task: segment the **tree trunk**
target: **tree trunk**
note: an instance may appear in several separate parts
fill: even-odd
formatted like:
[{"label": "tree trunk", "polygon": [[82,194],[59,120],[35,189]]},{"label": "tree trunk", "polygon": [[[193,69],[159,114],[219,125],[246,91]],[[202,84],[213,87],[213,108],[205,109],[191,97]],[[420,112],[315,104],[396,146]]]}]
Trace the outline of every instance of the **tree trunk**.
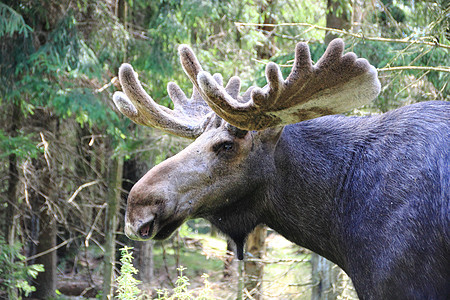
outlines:
[{"label": "tree trunk", "polygon": [[361,0],[354,0],[352,4],[352,8],[351,21],[350,25],[351,27],[351,32],[353,33],[357,33],[359,32],[361,28],[363,12],[363,8],[364,2]]},{"label": "tree trunk", "polygon": [[56,267],[57,261],[56,248],[56,236],[57,228],[56,220],[52,207],[57,201],[55,186],[55,180],[57,176],[52,160],[53,146],[53,141],[57,132],[56,120],[50,111],[44,109],[35,112],[32,122],[34,127],[40,131],[41,143],[44,153],[32,161],[32,169],[33,175],[28,185],[31,187],[29,192],[31,205],[36,216],[38,241],[36,248],[37,255],[46,251],[50,252],[36,258],[34,264],[42,264],[44,268],[44,272],[40,272],[34,282],[36,290],[33,294],[33,298],[44,299],[54,297],[56,289]]},{"label": "tree trunk", "polygon": [[126,20],[126,13],[127,11],[126,0],[117,0],[116,5],[116,11],[115,13],[119,20],[123,25],[127,25],[125,24]]},{"label": "tree trunk", "polygon": [[224,279],[228,279],[232,277],[233,275],[233,266],[234,254],[233,243],[231,239],[229,238],[227,238],[227,246],[226,257],[224,261],[224,266],[223,275]]},{"label": "tree trunk", "polygon": [[[55,297],[56,285],[56,275],[57,253],[55,248],[56,246],[56,221],[47,207],[39,215],[39,242],[37,246],[37,254],[41,253],[50,249],[55,249],[50,252],[37,258],[35,262],[37,264],[42,264],[44,267],[44,272],[39,272],[36,281],[36,291],[32,296],[39,299],[45,299]],[[44,205],[44,203],[40,202]]]},{"label": "tree trunk", "polygon": [[336,299],[341,298],[345,285],[343,281],[345,273],[336,265],[319,255],[313,252],[311,259],[312,269],[312,280],[314,285],[312,290],[311,299],[314,300],[332,300]]},{"label": "tree trunk", "polygon": [[[15,206],[19,205],[18,204],[17,199],[17,189],[19,181],[19,173],[17,165],[17,155],[13,153],[8,156],[9,163],[8,170],[9,168],[8,179],[7,198],[8,200],[6,212],[5,228],[6,230],[6,238],[9,244],[13,245],[15,241],[15,217],[16,211]],[[9,135],[12,137],[16,137],[20,128],[21,110],[20,101],[18,104],[12,103],[12,113],[10,123]]]},{"label": "tree trunk", "polygon": [[210,227],[211,225],[210,230],[210,236],[215,238],[216,237],[218,236],[218,230],[216,226],[215,228],[215,226],[211,224]]},{"label": "tree trunk", "polygon": [[[18,205],[17,196],[17,189],[19,181],[19,173],[17,165],[17,155],[13,153],[8,156],[8,181],[6,199],[7,199],[4,223],[2,221],[2,228],[6,234],[6,241],[11,246],[15,245],[16,235],[16,221],[15,223],[16,207]],[[20,102],[16,103],[12,103],[12,113],[10,121],[9,136],[12,137],[16,137],[18,133],[18,129],[20,128],[20,119],[21,115],[20,106]],[[12,286],[7,286],[9,298],[18,298],[18,292],[16,287]],[[15,257],[10,257],[11,264],[14,261]]]},{"label": "tree trunk", "polygon": [[[349,19],[350,13],[347,11],[345,11],[345,7],[340,7],[340,1],[336,0],[327,0],[327,4],[326,27],[330,28],[350,30],[350,17]],[[329,44],[330,41],[334,39],[339,35],[331,32],[327,32],[325,36],[325,44]]]},{"label": "tree trunk", "polygon": [[[262,299],[262,282],[264,269],[264,265],[260,262],[252,261],[245,261],[245,274],[246,276],[245,287],[253,299]],[[264,225],[258,225],[249,236],[246,243],[247,255],[247,259],[261,259],[264,257],[266,248],[265,245],[265,241],[267,230]]]},{"label": "tree trunk", "polygon": [[[258,26],[258,29],[263,31],[266,38],[262,45],[258,45],[256,51],[257,49],[257,55],[259,59],[270,59],[274,55],[276,50],[273,44],[273,36],[272,32],[276,31],[274,26]],[[276,24],[276,19],[272,13],[272,9],[276,4],[277,0],[265,0],[260,2],[259,10],[260,12],[260,16],[262,24]]]},{"label": "tree trunk", "polygon": [[153,265],[154,267],[153,260],[153,241],[147,241],[143,242],[138,242],[139,244],[138,249],[139,247],[139,254],[136,260],[138,264],[137,267],[140,280],[146,285],[150,284],[153,278],[154,272]]},{"label": "tree trunk", "polygon": [[[125,0],[117,0],[116,5],[116,9],[115,13],[120,22],[123,26],[126,31],[127,29],[127,9],[128,11],[127,5],[127,1]],[[127,53],[128,41],[129,40],[125,39],[122,44],[122,48],[121,51],[123,54],[123,58],[122,58],[124,63],[127,62],[127,58],[126,60]]]},{"label": "tree trunk", "polygon": [[[18,206],[17,195],[17,189],[19,181],[19,175],[17,158],[16,154],[13,153],[8,156],[8,172],[7,199],[4,223],[2,221],[2,228],[6,234],[6,241],[11,246],[15,245],[16,235],[16,206]],[[11,119],[10,121],[9,136],[13,137],[17,136],[20,125],[21,113],[20,102],[18,103],[13,103]],[[8,286],[8,295],[12,298],[17,298],[18,295],[16,287]],[[12,263],[15,257],[10,257]]]},{"label": "tree trunk", "polygon": [[108,205],[106,212],[105,237],[105,245],[103,281],[103,292],[102,299],[112,299],[113,297],[112,283],[114,279],[115,251],[116,233],[118,222],[118,215],[120,207],[122,180],[123,158],[121,157],[113,157],[111,161],[110,167],[108,171],[108,193],[107,197]]}]

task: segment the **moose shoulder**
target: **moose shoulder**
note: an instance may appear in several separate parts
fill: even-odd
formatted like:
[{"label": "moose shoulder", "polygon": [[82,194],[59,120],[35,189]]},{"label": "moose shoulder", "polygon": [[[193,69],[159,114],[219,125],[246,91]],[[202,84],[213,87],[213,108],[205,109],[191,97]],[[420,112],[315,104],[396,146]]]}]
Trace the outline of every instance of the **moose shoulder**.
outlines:
[{"label": "moose shoulder", "polygon": [[119,110],[136,123],[157,128],[195,141],[178,154],[151,169],[132,189],[128,198],[125,231],[130,238],[139,240],[168,238],[186,219],[201,217],[209,220],[235,241],[239,258],[243,259],[243,247],[246,237],[257,224],[266,224],[290,240],[314,251],[341,266],[351,278],[361,299],[445,299],[450,293],[450,106],[448,102],[432,101],[407,106],[381,115],[369,117],[346,117],[335,115],[372,101],[379,94],[380,87],[376,71],[366,60],[357,58],[353,53],[343,54],[343,41],[334,39],[316,65],[312,65],[308,47],[300,42],[296,48],[294,65],[290,75],[284,80],[277,65],[270,63],[266,69],[267,84],[264,88],[252,87],[241,95],[239,77],[232,77],[224,88],[221,75],[204,72],[194,54],[186,45],[179,48],[181,62],[195,89],[189,100],[175,83],[168,84],[168,93],[174,103],[174,110],[159,105],[143,90],[131,66],[124,63],[118,73],[124,92],[115,92],[114,101]]}]

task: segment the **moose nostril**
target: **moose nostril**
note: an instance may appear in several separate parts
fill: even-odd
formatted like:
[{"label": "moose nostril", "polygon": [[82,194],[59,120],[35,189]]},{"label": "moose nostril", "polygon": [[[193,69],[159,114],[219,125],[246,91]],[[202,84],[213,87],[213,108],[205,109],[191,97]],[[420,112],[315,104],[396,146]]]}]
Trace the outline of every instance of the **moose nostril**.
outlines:
[{"label": "moose nostril", "polygon": [[154,220],[151,220],[140,227],[139,232],[140,236],[143,238],[148,238],[153,230]]}]

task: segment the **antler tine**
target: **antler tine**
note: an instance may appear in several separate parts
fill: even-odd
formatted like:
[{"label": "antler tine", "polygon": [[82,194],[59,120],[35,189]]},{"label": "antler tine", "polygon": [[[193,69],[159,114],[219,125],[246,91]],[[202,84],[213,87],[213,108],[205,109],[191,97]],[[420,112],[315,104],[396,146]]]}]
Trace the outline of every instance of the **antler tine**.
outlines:
[{"label": "antler tine", "polygon": [[[219,85],[209,73],[204,71],[202,71],[198,74],[197,79],[200,89],[199,89],[205,96],[205,100],[212,109],[217,113],[216,109],[220,111],[219,116],[223,113],[231,113],[237,111],[245,111],[249,103],[241,103],[236,99],[231,96],[223,86]],[[231,87],[228,88],[231,89]]]},{"label": "antler tine", "polygon": [[255,106],[264,108],[268,108],[272,106],[276,105],[276,103],[272,103],[267,100],[272,99],[277,99],[280,93],[284,87],[284,80],[280,69],[278,65],[270,61],[266,66],[266,70],[265,71],[268,84],[266,90],[258,88],[255,88],[252,94],[253,101]]},{"label": "antler tine", "polygon": [[337,63],[342,56],[344,49],[344,43],[342,39],[336,39],[332,40],[322,56],[316,64],[316,67],[321,67],[326,68],[327,65],[329,65]]},{"label": "antler tine", "polygon": [[198,87],[197,81],[196,79],[198,74],[203,70],[195,55],[189,46],[183,44],[178,47],[178,51],[180,56],[180,61],[183,68],[186,74],[187,74],[194,86]]},{"label": "antler tine", "polygon": [[[213,101],[210,101],[207,94],[214,90],[218,93],[224,96],[229,95],[227,91],[229,91],[238,98],[240,86],[240,79],[237,77],[232,77],[228,83],[226,88],[223,88],[222,83],[223,80],[221,74],[215,74],[212,76],[207,72],[203,71],[201,66],[192,50],[186,45],[180,45],[178,49],[180,56],[180,60],[184,70],[190,79],[194,86],[194,92],[198,92],[205,103],[210,107],[219,111],[219,107],[215,105]],[[206,84],[210,86],[212,90],[201,88],[203,82],[207,82]],[[231,97],[230,101],[239,102]],[[202,79],[205,75],[206,79],[202,80]],[[234,108],[230,108],[231,112]]]},{"label": "antler tine", "polygon": [[188,99],[187,97],[183,91],[177,84],[173,82],[169,82],[167,86],[167,90],[168,94],[174,105],[174,107],[182,107],[188,104]]},{"label": "antler tine", "polygon": [[296,80],[310,76],[313,70],[312,62],[308,45],[305,43],[301,42],[296,45],[295,51],[295,55],[293,67],[290,74],[286,80],[286,85],[292,84],[292,81]]},{"label": "antler tine", "polygon": [[241,85],[241,81],[239,77],[238,76],[235,76],[231,77],[227,84],[225,88],[225,91],[234,99],[238,99],[239,94]]},{"label": "antler tine", "polygon": [[[197,78],[199,89],[209,106],[221,117],[231,124],[241,129],[250,130],[262,130],[269,127],[281,126],[325,115],[342,113],[370,102],[379,94],[380,86],[376,69],[364,59],[358,59],[354,53],[348,53],[342,56],[344,45],[342,39],[336,39],[330,43],[326,51],[317,64],[313,67],[308,46],[303,43],[298,43],[296,47],[294,65],[289,76],[284,81],[279,67],[273,63],[269,63],[266,67],[266,76],[268,84],[262,88],[256,87],[248,91],[241,97],[232,94],[214,82],[213,78],[206,72],[198,69]],[[247,100],[244,104],[241,99]]]},{"label": "antler tine", "polygon": [[136,123],[146,126],[158,128],[170,133],[183,137],[190,138],[196,138],[203,132],[211,116],[211,110],[203,103],[203,109],[192,110],[188,108],[191,102],[197,102],[198,99],[192,99],[196,101],[189,101],[184,93],[175,83],[169,83],[167,88],[170,97],[174,103],[174,110],[167,108],[156,103],[145,91],[142,87],[131,65],[127,64],[123,64],[119,70],[119,79],[125,93],[120,92],[116,92],[113,97],[114,102],[120,111],[126,116]]}]

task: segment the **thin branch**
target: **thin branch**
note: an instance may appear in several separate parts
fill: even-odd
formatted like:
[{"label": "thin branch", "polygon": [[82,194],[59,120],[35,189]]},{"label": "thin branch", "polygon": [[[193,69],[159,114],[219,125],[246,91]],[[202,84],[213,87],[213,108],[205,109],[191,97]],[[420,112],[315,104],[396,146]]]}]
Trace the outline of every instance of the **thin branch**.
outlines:
[{"label": "thin branch", "polygon": [[359,33],[353,33],[343,30],[305,23],[289,23],[269,24],[251,23],[235,22],[236,27],[246,26],[269,27],[295,26],[304,27],[308,27],[312,29],[323,30],[338,33],[360,39],[364,40],[384,42],[395,43],[415,44],[424,45],[443,48],[450,49],[450,45],[443,44],[436,41],[431,42],[419,40],[412,40],[408,38],[398,39],[391,39],[379,37],[369,37]]},{"label": "thin branch", "polygon": [[56,246],[44,251],[37,254],[29,257],[22,261],[26,262],[34,259],[52,252],[55,251],[65,245],[79,237],[75,237],[77,238],[71,238],[61,243]]},{"label": "thin branch", "polygon": [[270,260],[262,259],[249,258],[245,258],[244,262],[256,262],[264,264],[269,264],[288,263],[301,263],[309,261],[310,260],[306,258],[300,259],[296,259],[292,258],[286,259],[274,259]]},{"label": "thin branch", "polygon": [[438,24],[445,18],[449,16],[446,15],[450,12],[450,6],[446,8],[439,17],[438,19],[428,25],[430,30],[431,29],[432,29]]},{"label": "thin branch", "polygon": [[119,83],[117,82],[119,82],[117,77],[113,77],[110,81],[110,82],[103,85],[102,87],[95,90],[95,93],[100,93],[107,89],[108,88],[112,85],[115,85]]},{"label": "thin branch", "polygon": [[41,136],[42,143],[40,143],[36,146],[39,148],[42,146],[44,149],[44,157],[46,161],[49,170],[50,172],[51,168],[49,157],[49,144],[45,139],[44,133],[42,132],[40,132],[40,136]]},{"label": "thin branch", "polygon": [[175,285],[171,277],[170,278],[170,273],[168,267],[166,251],[164,244],[164,242],[161,243],[162,252],[162,256],[167,277],[167,278],[169,282],[173,289],[175,286]]},{"label": "thin branch", "polygon": [[[431,66],[397,66],[395,67],[391,67],[377,68],[378,73],[379,72],[397,71],[408,70],[417,70],[432,71],[445,72],[450,73],[450,67],[444,66],[433,67]],[[294,66],[291,64],[279,64],[280,67],[292,68]],[[251,59],[254,61],[263,64],[268,64],[268,61],[265,61],[257,59]]]},{"label": "thin branch", "polygon": [[89,241],[91,237],[94,230],[96,224],[99,218],[100,217],[103,210],[103,209],[107,207],[107,203],[104,203],[101,207],[95,218],[93,222],[90,230],[87,235],[85,239],[85,248],[89,247]]},{"label": "thin branch", "polygon": [[422,78],[426,76],[430,71],[427,71],[425,72],[418,78],[404,87],[398,92],[396,93],[394,97],[396,97],[400,94],[405,90],[411,86],[415,84],[421,80],[422,80]]},{"label": "thin branch", "polygon": [[291,283],[287,285],[290,287],[298,287],[311,286],[311,287],[319,285],[317,284],[319,283],[315,283],[311,281],[312,282],[302,283]]},{"label": "thin branch", "polygon": [[[269,62],[270,61],[266,61],[258,59],[252,58],[251,60],[262,64],[266,64],[266,66]],[[292,68],[293,66],[293,64],[278,64],[279,67],[288,68]]]},{"label": "thin branch", "polygon": [[441,66],[437,67],[419,66],[400,66],[396,67],[388,67],[376,69],[380,72],[392,71],[407,70],[419,70],[432,71],[445,72],[450,73],[450,67]]},{"label": "thin branch", "polygon": [[93,185],[99,183],[99,180],[94,180],[96,181],[89,182],[82,185],[77,188],[77,189],[67,201],[67,203],[71,203],[75,198],[78,194],[82,190],[85,188]]}]

